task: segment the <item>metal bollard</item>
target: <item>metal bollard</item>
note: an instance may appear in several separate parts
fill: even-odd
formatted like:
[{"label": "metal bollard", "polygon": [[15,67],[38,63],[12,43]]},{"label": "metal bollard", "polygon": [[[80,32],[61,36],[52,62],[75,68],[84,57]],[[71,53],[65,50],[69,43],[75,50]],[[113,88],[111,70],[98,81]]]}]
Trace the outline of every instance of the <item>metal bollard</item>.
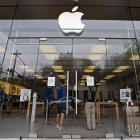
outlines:
[{"label": "metal bollard", "polygon": [[35,117],[36,105],[37,93],[35,93],[37,92],[33,93],[33,98],[32,111],[31,118],[31,122],[34,122],[35,121]]},{"label": "metal bollard", "polygon": [[48,112],[48,100],[47,98],[46,110],[46,117],[45,124],[47,125]]}]

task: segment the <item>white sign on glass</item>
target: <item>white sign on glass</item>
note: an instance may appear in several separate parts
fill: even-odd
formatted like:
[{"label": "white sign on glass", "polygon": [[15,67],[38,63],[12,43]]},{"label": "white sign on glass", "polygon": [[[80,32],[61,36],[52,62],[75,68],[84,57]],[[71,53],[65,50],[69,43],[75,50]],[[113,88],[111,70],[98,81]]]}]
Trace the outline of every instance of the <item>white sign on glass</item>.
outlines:
[{"label": "white sign on glass", "polygon": [[55,77],[48,77],[48,86],[55,86]]},{"label": "white sign on glass", "polygon": [[20,101],[26,101],[27,102],[31,100],[31,89],[21,89]]},{"label": "white sign on glass", "polygon": [[94,77],[87,77],[87,86],[94,86]]},{"label": "white sign on glass", "polygon": [[130,89],[120,89],[120,101],[123,102],[131,102],[131,96]]}]

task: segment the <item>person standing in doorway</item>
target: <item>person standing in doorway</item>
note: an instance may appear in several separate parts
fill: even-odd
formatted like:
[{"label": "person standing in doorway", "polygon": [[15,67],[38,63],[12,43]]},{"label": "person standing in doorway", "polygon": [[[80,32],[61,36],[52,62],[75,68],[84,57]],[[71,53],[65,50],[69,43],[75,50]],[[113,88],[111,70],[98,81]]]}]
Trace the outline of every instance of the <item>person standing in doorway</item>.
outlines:
[{"label": "person standing in doorway", "polygon": [[[54,126],[60,130],[63,130],[65,128],[62,126],[64,121],[66,110],[66,101],[65,103],[57,104],[57,124],[58,125]],[[67,88],[64,84],[64,80],[62,80],[60,82],[61,84],[62,85],[57,88],[57,97],[59,101],[60,99],[67,96]]]},{"label": "person standing in doorway", "polygon": [[95,115],[95,99],[96,93],[94,89],[94,87],[89,87],[91,95],[91,98],[90,99],[86,99],[85,109],[87,121],[87,129],[90,130],[94,130],[96,126]]},{"label": "person standing in doorway", "polygon": [[[48,100],[48,104],[52,99],[52,92],[51,87],[48,87],[45,91],[44,100],[44,102],[46,105]],[[49,116],[50,112],[50,107],[48,106],[47,119],[47,123],[50,123],[49,117],[51,116]]]}]

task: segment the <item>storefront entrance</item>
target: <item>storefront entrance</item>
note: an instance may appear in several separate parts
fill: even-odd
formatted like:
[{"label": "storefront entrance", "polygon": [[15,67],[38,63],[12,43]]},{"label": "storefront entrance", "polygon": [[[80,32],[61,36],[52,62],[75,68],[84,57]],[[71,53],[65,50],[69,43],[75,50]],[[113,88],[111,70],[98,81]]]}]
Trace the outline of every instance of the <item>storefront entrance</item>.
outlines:
[{"label": "storefront entrance", "polygon": [[[5,86],[9,101],[10,116],[6,120],[12,121],[11,117],[17,118],[16,125],[20,122],[20,127],[24,124],[27,125],[29,133],[36,133],[41,138],[47,137],[48,138],[62,138],[63,135],[78,135],[82,138],[96,138],[105,137],[109,133],[114,134],[114,137],[127,137],[130,135],[139,135],[139,126],[136,126],[135,121],[139,124],[138,120],[139,116],[138,104],[139,106],[139,94],[136,92],[139,91],[138,75],[139,63],[139,56],[136,39],[97,38],[71,37],[49,37],[45,38],[35,37],[30,38],[26,37],[10,37],[7,46],[7,48],[3,65],[3,71],[1,81],[1,85]],[[87,87],[87,77],[94,77],[94,89],[96,92],[96,115],[95,113],[96,121],[96,130],[88,130],[87,128],[85,106],[86,100],[91,97],[89,87]],[[60,131],[55,127],[57,123],[56,120],[57,104],[61,102],[67,102],[69,101],[74,110],[66,109],[66,116],[63,124],[64,130]],[[131,96],[133,103],[137,108],[131,115],[125,113],[123,108],[126,103],[120,101],[120,89],[126,89],[127,87],[131,89]],[[47,89],[48,77],[55,77],[55,86],[51,86],[52,94],[52,99],[48,104],[49,110],[49,118],[50,122],[46,124],[46,119],[44,99],[45,90]],[[64,98],[57,100],[57,89],[60,85],[60,80],[65,80],[65,85],[68,89],[67,94],[69,94],[68,100]],[[31,101],[21,102],[19,97],[20,95],[21,89],[31,89]],[[38,97],[36,103],[37,104],[35,114],[35,122],[31,122],[33,94],[36,92]],[[5,108],[2,111],[2,119],[7,117]],[[131,124],[127,124],[129,122],[124,119],[128,115],[130,118]],[[128,135],[128,130],[134,127],[138,127],[138,129],[130,130]],[[129,129],[129,125],[134,126]],[[21,120],[24,121],[22,125]],[[23,135],[26,136],[27,132]],[[134,112],[138,114],[134,114]]]}]

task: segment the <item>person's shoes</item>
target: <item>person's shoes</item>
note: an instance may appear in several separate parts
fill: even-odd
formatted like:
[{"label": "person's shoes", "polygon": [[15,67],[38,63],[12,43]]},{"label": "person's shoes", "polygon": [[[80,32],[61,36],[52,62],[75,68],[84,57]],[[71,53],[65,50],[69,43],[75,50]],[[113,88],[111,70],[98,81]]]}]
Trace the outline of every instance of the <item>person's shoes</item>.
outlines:
[{"label": "person's shoes", "polygon": [[64,127],[59,127],[59,131],[60,131],[64,130]]},{"label": "person's shoes", "polygon": [[59,125],[57,125],[54,127],[59,129]]},{"label": "person's shoes", "polygon": [[86,128],[89,130],[91,130],[91,128]]},{"label": "person's shoes", "polygon": [[10,114],[10,112],[7,112],[7,114]]}]

